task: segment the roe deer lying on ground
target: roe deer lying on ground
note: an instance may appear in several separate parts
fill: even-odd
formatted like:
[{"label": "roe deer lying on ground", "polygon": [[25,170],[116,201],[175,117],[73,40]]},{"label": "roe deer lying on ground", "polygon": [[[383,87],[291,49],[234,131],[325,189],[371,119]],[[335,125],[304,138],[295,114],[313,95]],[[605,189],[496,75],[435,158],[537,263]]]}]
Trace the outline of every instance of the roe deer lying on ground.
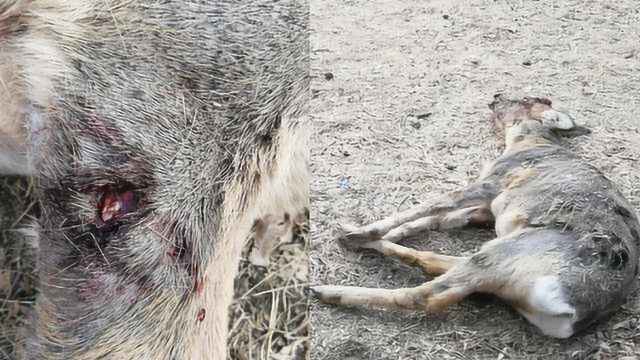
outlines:
[{"label": "roe deer lying on ground", "polygon": [[210,1],[156,0],[0,0],[0,172],[36,175],[38,182],[38,198],[42,214],[32,232],[37,239],[39,294],[21,350],[24,359],[224,359],[230,302],[242,247],[255,221],[268,214],[297,220],[308,205],[304,120],[308,89],[308,4],[303,0]]},{"label": "roe deer lying on ground", "polygon": [[[345,305],[369,305],[383,308],[424,310],[429,312],[441,310],[474,292],[492,293],[505,300],[545,334],[553,337],[566,338],[614,312],[632,289],[633,282],[638,274],[638,244],[640,240],[640,225],[634,211],[609,179],[560,144],[559,135],[579,134],[589,131],[576,125],[569,116],[552,108],[549,99],[525,98],[516,102],[497,94],[490,106],[495,125],[504,131],[506,147],[502,155],[482,171],[477,182],[465,189],[441,196],[425,204],[363,227],[343,226],[340,239],[346,246],[375,250],[387,256],[393,256],[438,277],[418,287],[392,290],[327,285],[312,288],[323,302]],[[427,230],[442,230],[456,227],[494,223],[497,238],[484,244],[478,252],[469,257],[448,256],[406,248],[395,243],[403,238]]]}]

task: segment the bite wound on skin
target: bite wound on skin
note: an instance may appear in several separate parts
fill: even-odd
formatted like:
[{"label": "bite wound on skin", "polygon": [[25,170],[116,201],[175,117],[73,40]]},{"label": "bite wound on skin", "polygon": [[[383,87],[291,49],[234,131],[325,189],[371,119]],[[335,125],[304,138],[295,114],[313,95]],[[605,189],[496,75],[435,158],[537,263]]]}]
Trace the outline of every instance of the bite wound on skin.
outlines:
[{"label": "bite wound on skin", "polygon": [[132,212],[135,210],[135,200],[133,191],[117,192],[106,190],[104,193],[99,204],[98,212],[99,218],[105,223],[109,221]]}]

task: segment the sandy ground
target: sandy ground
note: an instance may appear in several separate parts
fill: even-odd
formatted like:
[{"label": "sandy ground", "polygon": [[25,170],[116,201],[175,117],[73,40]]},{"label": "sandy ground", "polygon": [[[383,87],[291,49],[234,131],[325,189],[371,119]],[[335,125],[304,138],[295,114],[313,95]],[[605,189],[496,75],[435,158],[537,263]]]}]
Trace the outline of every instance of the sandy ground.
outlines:
[{"label": "sandy ground", "polygon": [[[567,1],[393,0],[353,1],[312,0],[313,93],[312,114],[315,125],[312,153],[312,282],[390,288],[414,286],[425,280],[421,272],[372,253],[356,253],[341,249],[333,239],[336,221],[363,225],[413,205],[432,195],[462,187],[476,176],[483,162],[498,155],[498,139],[494,136],[487,106],[495,92],[503,92],[512,97],[527,95],[545,96],[553,100],[555,108],[567,110],[581,123],[593,128],[593,135],[572,140],[569,145],[613,179],[636,209],[640,211],[640,62],[640,15],[636,1]],[[640,355],[640,293],[636,291],[613,319],[569,340],[552,340],[541,335],[519,315],[491,297],[469,299],[440,315],[330,307],[314,302],[311,309],[312,332],[311,359],[637,359]],[[464,230],[447,233],[429,233],[404,243],[410,246],[451,254],[469,254],[494,235],[490,230]]]}]

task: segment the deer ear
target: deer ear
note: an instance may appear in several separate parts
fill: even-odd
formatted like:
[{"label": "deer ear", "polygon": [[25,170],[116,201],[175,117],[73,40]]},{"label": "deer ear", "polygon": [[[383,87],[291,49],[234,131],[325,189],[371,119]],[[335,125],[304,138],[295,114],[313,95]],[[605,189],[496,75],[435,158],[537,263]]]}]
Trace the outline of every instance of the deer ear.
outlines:
[{"label": "deer ear", "polygon": [[494,110],[496,105],[501,102],[506,100],[503,94],[500,93],[493,95],[494,101],[487,105],[492,111]]},{"label": "deer ear", "polygon": [[573,129],[576,125],[572,117],[565,113],[558,111],[554,109],[549,109],[542,112],[542,120],[544,125],[554,129],[563,130],[569,130]]},{"label": "deer ear", "polygon": [[546,98],[536,98],[536,101],[542,104],[544,104],[551,107],[552,105],[552,101]]}]

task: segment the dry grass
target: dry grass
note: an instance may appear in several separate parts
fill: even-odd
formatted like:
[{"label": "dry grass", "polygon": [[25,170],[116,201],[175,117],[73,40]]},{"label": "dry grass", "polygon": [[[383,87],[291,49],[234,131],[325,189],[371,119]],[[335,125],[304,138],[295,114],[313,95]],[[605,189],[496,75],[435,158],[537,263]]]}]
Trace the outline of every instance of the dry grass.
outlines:
[{"label": "dry grass", "polygon": [[24,319],[25,314],[33,303],[35,292],[35,279],[33,273],[32,253],[22,237],[15,230],[15,226],[25,215],[30,208],[31,202],[29,194],[30,183],[24,179],[16,178],[0,177],[0,359],[14,359],[14,349],[18,336],[18,330]]},{"label": "dry grass", "polygon": [[[391,288],[414,286],[426,280],[420,271],[368,252],[356,253],[341,249],[333,239],[336,221],[363,225],[427,199],[433,194],[458,189],[474,178],[485,160],[496,158],[499,143],[488,120],[490,102],[494,93],[503,92],[509,96],[536,95],[552,98],[555,108],[568,110],[577,120],[593,129],[593,135],[572,140],[569,146],[613,179],[635,208],[640,211],[640,128],[639,13],[635,1],[499,1],[465,0],[403,1],[381,0],[312,1],[313,94],[312,113],[315,126],[312,153],[312,218],[311,282]],[[474,297],[438,315],[340,308],[311,303],[311,359],[637,359],[640,355],[640,292],[636,291],[612,319],[568,340],[554,340],[541,335],[519,315],[493,298]],[[448,254],[469,255],[494,234],[489,230],[464,230],[446,233],[434,232],[403,242],[412,247]]]},{"label": "dry grass", "polygon": [[308,298],[306,289],[308,282],[308,239],[309,229],[308,222],[295,228],[292,241],[280,245],[271,255],[271,263],[268,268],[254,266],[246,261],[252,241],[249,241],[245,247],[239,273],[236,278],[235,287],[236,299],[232,306],[232,322],[229,342],[229,358],[238,360],[261,359],[288,360],[303,360],[308,352]]}]

